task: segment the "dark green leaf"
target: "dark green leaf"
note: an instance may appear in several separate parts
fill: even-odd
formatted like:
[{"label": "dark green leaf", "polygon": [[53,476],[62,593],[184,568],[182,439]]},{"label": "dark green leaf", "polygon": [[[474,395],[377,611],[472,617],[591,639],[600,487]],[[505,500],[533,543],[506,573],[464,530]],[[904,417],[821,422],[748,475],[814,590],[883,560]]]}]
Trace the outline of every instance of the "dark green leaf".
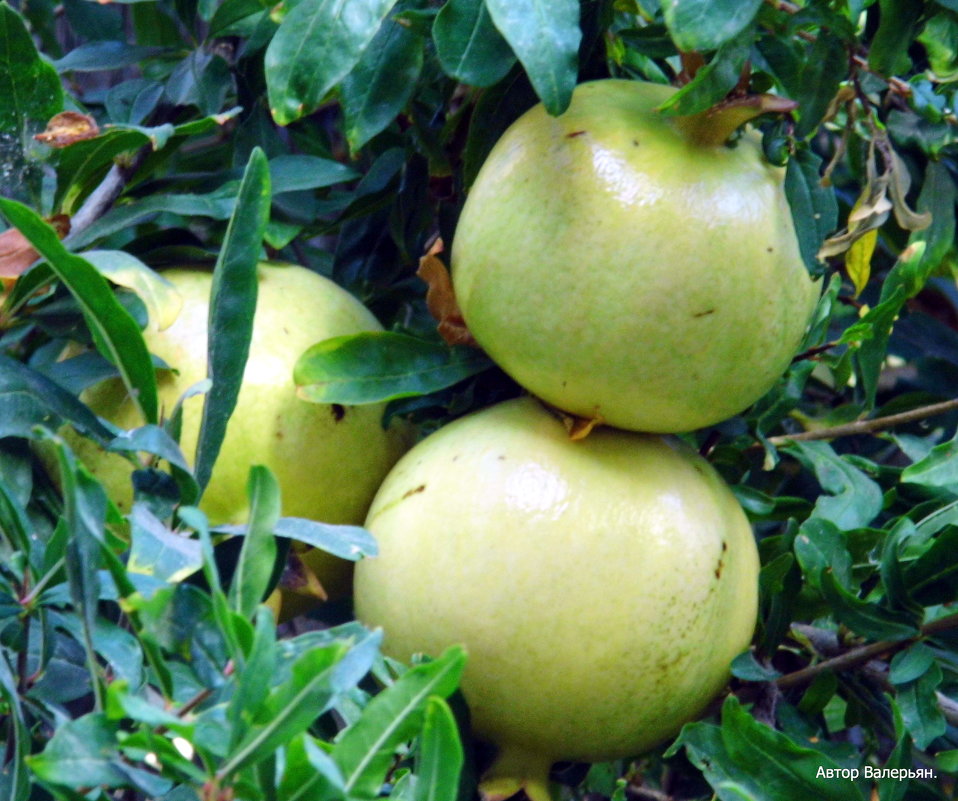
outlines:
[{"label": "dark green leaf", "polygon": [[199,487],[204,488],[208,482],[225,434],[228,420],[235,406],[248,354],[256,303],[257,269],[266,224],[269,216],[270,184],[266,156],[257,147],[253,152],[245,170],[237,201],[213,275],[209,314],[208,373],[213,383],[206,396],[197,447],[194,473]]},{"label": "dark green leaf", "polygon": [[466,188],[470,187],[483,163],[496,142],[512,122],[536,103],[536,95],[523,70],[516,69],[510,76],[482,93],[475,107],[470,120],[469,133],[463,157],[463,183]]},{"label": "dark green leaf", "polygon": [[880,572],[888,605],[894,608],[900,608],[917,611],[904,574],[905,564],[902,560],[902,552],[907,543],[916,538],[917,530],[914,524],[907,518],[903,518],[887,533],[881,556]]},{"label": "dark green leaf", "polygon": [[386,19],[354,67],[340,84],[340,93],[345,121],[345,132],[350,149],[354,152],[387,127],[408,102],[414,90],[423,65],[423,42],[420,36],[394,19]]},{"label": "dark green leaf", "polygon": [[936,739],[946,732],[946,721],[938,702],[936,691],[943,680],[943,674],[940,666],[934,661],[927,671],[918,678],[897,686],[897,700],[905,725],[917,748],[924,750]]},{"label": "dark green leaf", "polygon": [[862,636],[878,641],[908,639],[918,635],[918,629],[913,616],[903,612],[889,611],[875,604],[862,600],[838,583],[832,574],[826,570],[821,573],[819,580],[822,593],[834,618]]},{"label": "dark green leaf", "polygon": [[776,731],[753,719],[734,696],[728,696],[723,705],[721,727],[703,723],[687,724],[667,754],[675,753],[683,745],[691,761],[701,770],[721,801],[796,799],[813,798],[817,801],[864,801],[861,792],[853,782],[839,779],[841,767],[824,753],[798,744],[785,733]]},{"label": "dark green leaf", "polygon": [[799,148],[787,164],[784,188],[790,206],[801,253],[807,267],[812,274],[820,274],[824,268],[817,255],[824,239],[836,229],[838,212],[836,197],[832,190],[823,186],[820,178],[821,158],[807,148]]},{"label": "dark green leaf", "polygon": [[665,22],[676,45],[681,51],[713,51],[743,31],[751,22],[762,3],[761,0],[673,0],[662,5]]},{"label": "dark green leaf", "polygon": [[117,746],[116,727],[101,713],[91,713],[74,720],[68,720],[59,727],[42,753],[27,758],[30,768],[40,780],[55,785],[76,788],[104,785],[111,787],[141,787],[151,794],[160,794],[170,789],[171,782],[126,766],[121,760]]},{"label": "dark green leaf", "polygon": [[[144,682],[143,662],[143,653],[138,639],[127,630],[101,617],[96,619],[92,630],[94,647],[97,653],[107,661],[115,678],[138,689]],[[51,623],[57,627],[70,633],[77,641],[82,642],[83,630],[79,619],[75,615],[50,612]]]},{"label": "dark green leaf", "polygon": [[916,643],[907,649],[895,655],[891,662],[888,677],[893,684],[900,685],[916,680],[932,669],[936,662],[934,652],[926,645],[922,643]]},{"label": "dark green leaf", "polygon": [[163,51],[157,48],[130,45],[120,41],[109,41],[105,40],[85,43],[78,46],[53,64],[58,73],[74,72],[91,72],[117,69],[139,63],[143,59],[152,57]]},{"label": "dark green leaf", "polygon": [[842,534],[838,527],[827,519],[812,517],[803,523],[795,539],[794,547],[797,558],[809,583],[814,587],[818,586],[817,578],[822,570],[829,569],[842,586],[848,587],[851,582],[852,559]]},{"label": "dark green leaf", "polygon": [[157,82],[138,78],[123,82],[113,87],[106,96],[105,103],[107,112],[112,122],[117,124],[140,125],[151,115],[163,96],[163,85]]},{"label": "dark green leaf", "polygon": [[790,451],[804,464],[813,470],[823,489],[830,494],[819,496],[815,506],[815,515],[833,524],[843,531],[863,527],[869,524],[882,508],[882,492],[879,485],[836,453],[829,444],[822,442],[808,442],[794,441],[788,444]]},{"label": "dark green leaf", "polygon": [[272,611],[261,605],[256,611],[254,640],[251,651],[241,670],[235,691],[228,709],[228,714],[231,724],[231,739],[234,747],[244,736],[248,723],[252,721],[268,695],[270,686],[273,682],[277,663],[276,636],[276,625]]},{"label": "dark green leaf", "polygon": [[772,681],[782,675],[779,671],[767,665],[760,664],[752,651],[746,651],[736,657],[732,662],[731,671],[734,676],[749,681]]},{"label": "dark green leaf", "polygon": [[[31,163],[32,136],[42,130],[48,120],[63,108],[63,89],[55,70],[39,55],[24,20],[11,6],[0,2],[0,166],[0,196],[29,198],[38,189],[40,173]],[[23,192],[28,185],[32,191]]]},{"label": "dark green leaf", "polygon": [[287,746],[284,771],[277,789],[278,797],[284,801],[337,801],[346,797],[341,773],[337,765],[316,740],[307,733],[294,738]]},{"label": "dark green leaf", "polygon": [[225,0],[216,10],[210,22],[210,36],[221,36],[243,22],[251,20],[259,20],[263,15],[265,10],[260,0]]},{"label": "dark green leaf", "polygon": [[14,201],[0,198],[0,209],[12,224],[18,228],[49,264],[58,277],[70,290],[80,306],[100,352],[117,366],[128,390],[148,423],[155,423],[157,418],[157,398],[156,379],[151,360],[139,328],[133,319],[117,300],[106,281],[95,268],[83,259],[69,252],[60,241],[54,229],[30,209]]},{"label": "dark green leaf", "polygon": [[459,779],[464,760],[463,750],[456,721],[446,701],[436,696],[429,696],[426,701],[424,715],[416,759],[415,771],[417,778],[412,801],[456,801],[459,793]]},{"label": "dark green leaf", "polygon": [[258,606],[264,598],[273,570],[277,552],[275,540],[272,533],[281,511],[281,502],[279,485],[273,473],[266,466],[256,465],[250,469],[247,491],[250,501],[250,518],[247,532],[229,589],[229,599],[234,610],[246,618],[252,618]]},{"label": "dark green leaf", "polygon": [[904,568],[904,579],[910,593],[918,603],[928,605],[953,602],[958,595],[958,561],[953,557],[958,550],[958,526],[949,526],[939,535],[921,555]]},{"label": "dark green leaf", "polygon": [[208,115],[217,113],[222,109],[227,96],[232,90],[233,78],[229,66],[223,58],[216,54],[201,48],[192,51],[174,70],[165,84],[165,92],[176,105],[196,107],[202,113]]},{"label": "dark green leaf", "polygon": [[[895,725],[897,741],[896,745],[883,767],[890,770],[908,770],[912,768],[912,742],[906,732],[903,723],[899,720],[901,712],[897,712]],[[904,801],[909,785],[909,780],[896,779],[893,775],[879,780],[877,789],[879,801]]]},{"label": "dark green leaf", "polygon": [[907,54],[908,48],[915,35],[924,4],[915,3],[910,0],[879,0],[879,25],[869,48],[868,63],[870,68],[881,75],[890,76],[900,71],[906,71],[911,64]]},{"label": "dark green leaf", "polygon": [[301,0],[285,17],[267,49],[264,60],[270,109],[274,120],[281,125],[286,125],[315,110],[328,92],[352,70],[375,35],[383,19],[397,0],[348,0],[305,0]]},{"label": "dark green leaf", "polygon": [[948,441],[935,446],[925,458],[906,467],[901,474],[901,482],[928,487],[958,487],[958,436]]},{"label": "dark green leaf", "polygon": [[269,160],[270,179],[273,195],[284,193],[325,187],[357,179],[361,176],[350,168],[334,160],[307,155],[284,155]]},{"label": "dark green leaf", "polygon": [[343,772],[347,797],[354,799],[375,799],[395,757],[396,749],[416,735],[422,727],[426,703],[430,696],[448,697],[457,687],[466,661],[465,651],[461,646],[450,647],[439,659],[411,668],[394,684],[375,697],[366,708],[362,717],[342,734],[335,746],[332,756]]},{"label": "dark green leaf", "polygon": [[789,629],[792,619],[792,613],[795,601],[802,584],[801,572],[792,553],[782,553],[762,567],[759,578],[764,620],[762,637],[760,641],[761,652],[765,654],[772,653]]},{"label": "dark green leaf", "polygon": [[333,683],[336,664],[342,660],[348,649],[347,644],[341,642],[322,648],[314,648],[303,654],[293,665],[291,678],[271,691],[265,702],[261,705],[257,725],[251,728],[244,740],[233,750],[228,761],[220,770],[220,774],[228,776],[271,755],[276,748],[305,731],[312,721],[326,710],[335,699],[337,690]]},{"label": "dark green leaf", "polygon": [[366,332],[328,339],[311,347],[300,357],[294,370],[294,378],[301,396],[308,400],[319,403],[363,404],[427,394],[450,386],[489,368],[491,363],[484,353],[474,348],[445,346],[394,332]]},{"label": "dark green leaf", "polygon": [[25,760],[31,751],[31,736],[24,717],[24,711],[21,703],[16,679],[4,652],[0,649],[0,695],[8,709],[6,715],[8,720],[7,737],[7,757],[10,759],[0,766],[0,792],[5,801],[30,801],[30,782]]},{"label": "dark green leaf", "polygon": [[821,29],[806,55],[806,59],[801,72],[800,91],[791,97],[799,103],[799,120],[794,133],[795,137],[804,138],[816,131],[847,72],[848,54],[840,38],[826,29]]},{"label": "dark green leaf", "polygon": [[578,68],[578,49],[582,34],[579,25],[579,3],[575,0],[486,0],[486,7],[495,26],[503,36],[523,66],[536,92],[549,114],[559,115],[567,108],[576,83]]},{"label": "dark green leaf", "polygon": [[95,439],[104,446],[113,438],[113,433],[102,424],[77,398],[43,375],[5,355],[0,354],[0,402],[4,411],[0,415],[0,436],[34,437],[33,426],[40,425],[55,427],[58,423],[57,417],[68,420],[81,432]]},{"label": "dark green leaf", "polygon": [[445,72],[459,81],[473,86],[482,87],[492,86],[504,77],[515,62],[515,57],[511,49],[495,27],[483,0],[448,0],[436,16],[432,31],[438,57]]}]

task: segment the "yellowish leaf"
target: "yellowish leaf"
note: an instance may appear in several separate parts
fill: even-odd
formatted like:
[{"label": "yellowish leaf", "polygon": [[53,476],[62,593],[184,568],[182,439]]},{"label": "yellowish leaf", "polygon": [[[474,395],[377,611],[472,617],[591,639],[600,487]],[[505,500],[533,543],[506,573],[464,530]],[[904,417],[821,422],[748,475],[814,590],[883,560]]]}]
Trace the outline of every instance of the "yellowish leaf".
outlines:
[{"label": "yellowish leaf", "polygon": [[845,263],[847,274],[854,284],[856,297],[863,291],[869,280],[871,267],[871,261],[877,242],[878,231],[874,228],[852,243],[846,254]]}]

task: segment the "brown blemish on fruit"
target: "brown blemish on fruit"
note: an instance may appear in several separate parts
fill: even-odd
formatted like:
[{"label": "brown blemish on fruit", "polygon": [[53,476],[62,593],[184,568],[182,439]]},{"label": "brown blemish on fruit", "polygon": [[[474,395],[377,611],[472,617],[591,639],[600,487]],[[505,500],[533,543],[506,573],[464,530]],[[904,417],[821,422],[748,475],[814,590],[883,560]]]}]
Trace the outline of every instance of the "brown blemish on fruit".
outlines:
[{"label": "brown blemish on fruit", "polygon": [[724,554],[727,549],[727,544],[723,540],[722,547],[722,555],[720,555],[717,565],[714,572],[715,578],[720,580],[724,566]]},{"label": "brown blemish on fruit", "polygon": [[586,130],[580,130],[574,131],[566,134],[566,138],[575,138],[586,134]]},{"label": "brown blemish on fruit", "polygon": [[699,318],[713,314],[715,311],[714,307],[700,312],[692,314],[694,318]]},{"label": "brown blemish on fruit", "polygon": [[426,484],[422,484],[410,490],[403,494],[402,499],[405,499],[419,493],[423,492],[426,488]]},{"label": "brown blemish on fruit", "polygon": [[337,422],[341,421],[344,417],[346,413],[346,410],[344,406],[340,404],[331,404],[331,412],[334,419]]}]

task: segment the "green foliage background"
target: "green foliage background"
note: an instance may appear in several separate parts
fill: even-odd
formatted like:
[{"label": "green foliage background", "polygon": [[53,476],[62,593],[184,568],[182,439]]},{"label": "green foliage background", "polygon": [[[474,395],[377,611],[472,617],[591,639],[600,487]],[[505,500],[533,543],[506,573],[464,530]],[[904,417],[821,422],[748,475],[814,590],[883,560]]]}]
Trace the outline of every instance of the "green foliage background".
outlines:
[{"label": "green foliage background", "polygon": [[[612,76],[684,84],[664,113],[694,114],[733,94],[773,92],[797,101],[795,112],[759,119],[768,159],[786,166],[786,186],[807,267],[823,277],[824,293],[801,353],[775,388],[741,416],[687,437],[722,471],[752,519],[762,552],[761,615],[753,648],[734,662],[731,694],[669,747],[614,764],[555,766],[556,793],[575,799],[953,799],[958,750],[958,296],[955,281],[958,2],[900,0],[533,0],[122,0],[0,0],[0,213],[30,241],[41,258],[4,296],[0,315],[0,799],[233,799],[469,799],[486,753],[470,740],[456,686],[465,658],[458,648],[411,668],[382,658],[378,636],[349,621],[348,608],[320,609],[320,630],[280,629],[259,602],[275,583],[291,537],[355,558],[376,549],[364,530],[282,518],[276,482],[264,467],[250,470],[253,517],[245,527],[213,531],[194,506],[212,471],[242,372],[245,331],[227,311],[251,319],[250,272],[261,255],[306,265],[347,287],[373,309],[389,332],[322,343],[299,362],[303,391],[318,402],[384,401],[429,429],[519,390],[480,353],[441,342],[414,269],[438,236],[449,246],[464,195],[499,133],[536,101],[560,114],[578,82]],[[155,372],[138,330],[167,290],[155,271],[182,262],[217,266],[212,355],[224,377],[210,392],[198,461],[191,471],[157,408]],[[62,421],[115,451],[154,453],[172,467],[138,472],[138,505],[125,519],[55,433]],[[145,425],[120,437],[77,399],[82,389],[115,374],[136,392]],[[63,109],[93,116],[98,134],[57,149],[34,138]],[[55,453],[65,480],[57,492],[31,454],[41,439]],[[97,346],[81,358],[56,361],[68,339]],[[54,215],[70,216],[73,230],[62,241],[46,221]],[[870,780],[864,767],[907,771]]]}]

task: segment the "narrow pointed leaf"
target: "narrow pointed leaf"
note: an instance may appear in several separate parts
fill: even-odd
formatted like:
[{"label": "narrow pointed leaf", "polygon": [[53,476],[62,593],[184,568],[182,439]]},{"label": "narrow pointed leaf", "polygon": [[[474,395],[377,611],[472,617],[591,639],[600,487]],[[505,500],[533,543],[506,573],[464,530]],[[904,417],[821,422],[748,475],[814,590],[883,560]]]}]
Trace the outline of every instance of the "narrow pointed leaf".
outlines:
[{"label": "narrow pointed leaf", "polygon": [[484,353],[476,349],[462,346],[452,347],[393,332],[366,332],[323,340],[310,348],[300,358],[294,371],[294,378],[301,396],[310,401],[322,403],[362,404],[426,394],[445,388],[491,367],[492,363]]},{"label": "narrow pointed leaf", "polygon": [[205,400],[196,453],[195,472],[197,482],[202,489],[208,482],[225,434],[228,421],[236,404],[248,354],[256,303],[257,266],[269,213],[270,186],[267,160],[261,149],[256,148],[251,155],[244,174],[236,204],[214,272],[210,303],[208,334],[208,374],[213,383]]},{"label": "narrow pointed leaf", "polygon": [[449,648],[439,659],[411,668],[393,685],[378,695],[370,702],[361,718],[340,737],[332,756],[343,772],[348,797],[355,799],[375,799],[392,763],[397,748],[415,736],[421,728],[427,699],[431,696],[447,697],[457,688],[466,660],[465,652],[460,646]]},{"label": "narrow pointed leaf", "polygon": [[19,229],[48,263],[79,304],[100,352],[117,367],[126,386],[143,414],[146,423],[156,423],[158,406],[155,372],[140,330],[136,323],[115,297],[107,282],[89,262],[67,250],[52,227],[29,208],[15,201],[0,198],[0,210],[15,227]]},{"label": "narrow pointed leaf", "polygon": [[229,597],[232,607],[240,614],[250,619],[263,598],[273,571],[277,548],[272,532],[280,515],[281,503],[279,486],[275,477],[268,468],[258,465],[251,467],[247,489],[250,500],[250,521],[230,587]]},{"label": "narrow pointed leaf", "polygon": [[413,797],[414,801],[456,801],[459,791],[459,779],[464,759],[463,749],[455,719],[446,701],[436,696],[431,696],[427,700],[416,760],[416,780]]}]

